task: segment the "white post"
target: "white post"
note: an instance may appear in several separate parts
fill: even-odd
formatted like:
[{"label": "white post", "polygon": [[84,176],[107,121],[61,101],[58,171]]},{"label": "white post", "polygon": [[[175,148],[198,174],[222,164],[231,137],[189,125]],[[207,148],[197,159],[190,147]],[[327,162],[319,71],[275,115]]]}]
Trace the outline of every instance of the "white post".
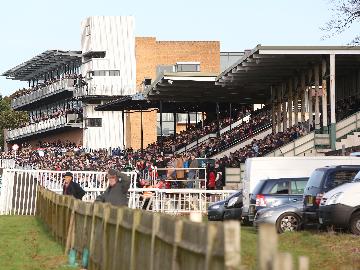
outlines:
[{"label": "white post", "polygon": [[319,65],[317,64],[315,64],[314,68],[314,72],[315,90],[315,130],[319,130],[320,128],[320,118],[319,105],[320,107],[319,100]]},{"label": "white post", "polygon": [[335,96],[336,98],[335,91],[335,64],[335,54],[331,54],[330,57],[330,105],[331,123],[330,138],[332,151],[336,149],[335,141],[336,143],[336,121],[335,102]]}]

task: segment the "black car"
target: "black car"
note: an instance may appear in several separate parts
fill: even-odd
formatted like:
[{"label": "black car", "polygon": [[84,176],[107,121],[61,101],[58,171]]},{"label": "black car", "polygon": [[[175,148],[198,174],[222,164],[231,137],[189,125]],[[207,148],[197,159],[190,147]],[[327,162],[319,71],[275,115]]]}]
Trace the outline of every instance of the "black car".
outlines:
[{"label": "black car", "polygon": [[237,220],[241,220],[242,209],[243,205],[243,200],[242,191],[239,192],[234,194],[237,194],[225,202],[224,209],[224,214],[223,219],[226,220],[233,220],[233,219]]},{"label": "black car", "polygon": [[224,220],[224,215],[225,207],[232,198],[236,198],[241,197],[242,192],[240,191],[229,196],[227,199],[213,203],[214,204],[209,205],[208,210],[208,220],[211,221],[220,221]]},{"label": "black car", "polygon": [[302,201],[304,189],[309,178],[280,178],[278,179],[268,179],[260,181],[250,196],[250,202],[249,215],[248,220],[252,221],[257,211],[264,208],[273,207],[286,204]]},{"label": "black car", "polygon": [[325,193],[333,189],[342,184],[350,182],[354,177],[360,170],[360,166],[356,165],[343,165],[339,166],[332,166],[320,168],[316,169],[311,175],[307,184],[304,191],[303,200],[304,207],[303,211],[303,219],[305,225],[309,225],[318,224],[319,216],[318,212],[320,203],[322,198]]}]

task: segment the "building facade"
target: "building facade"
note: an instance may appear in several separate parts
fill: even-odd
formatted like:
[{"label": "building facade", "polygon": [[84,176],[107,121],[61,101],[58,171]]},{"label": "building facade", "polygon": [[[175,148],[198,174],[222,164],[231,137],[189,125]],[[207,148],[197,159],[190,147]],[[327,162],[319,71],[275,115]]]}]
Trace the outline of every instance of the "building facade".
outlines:
[{"label": "building facade", "polygon": [[[177,63],[197,63],[201,72],[220,73],[220,43],[216,41],[157,41],[155,37],[135,37],[134,17],[129,16],[93,16],[81,21],[81,51],[47,51],[11,69],[2,75],[8,78],[29,82],[29,88],[17,92],[13,97],[12,106],[15,110],[21,110],[29,112],[30,122],[19,128],[5,132],[7,144],[21,143],[26,142],[34,145],[39,141],[49,141],[66,140],[82,145],[88,149],[102,149],[131,147],[135,149],[140,148],[140,112],[94,111],[95,107],[122,96],[135,94],[142,91],[145,81],[153,80],[163,71],[176,68]],[[143,111],[144,145],[157,141],[157,110]],[[181,120],[178,127],[181,131]]]}]

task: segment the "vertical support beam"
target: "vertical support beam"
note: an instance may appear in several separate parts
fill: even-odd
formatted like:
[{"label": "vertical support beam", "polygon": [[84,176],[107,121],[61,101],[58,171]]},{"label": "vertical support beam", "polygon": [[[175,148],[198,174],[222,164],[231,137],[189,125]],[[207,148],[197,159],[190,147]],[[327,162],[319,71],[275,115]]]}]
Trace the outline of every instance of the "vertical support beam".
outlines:
[{"label": "vertical support beam", "polygon": [[288,86],[288,111],[289,123],[289,127],[292,127],[293,125],[293,93],[293,84],[292,79],[289,79]]},{"label": "vertical support beam", "polygon": [[216,109],[217,125],[217,135],[220,136],[220,123],[219,116],[220,112],[219,108],[219,104],[217,101],[216,105]]},{"label": "vertical support beam", "polygon": [[122,139],[123,149],[124,151],[126,147],[125,146],[125,113],[126,112],[122,111]]},{"label": "vertical support beam", "polygon": [[141,132],[140,136],[141,134],[141,153],[143,153],[143,111],[141,108],[140,113],[140,120]]},{"label": "vertical support beam", "polygon": [[335,63],[335,54],[331,54],[330,57],[330,112],[331,118],[330,135],[331,149],[334,150],[336,149],[336,143],[335,145],[336,139],[336,120],[335,103],[335,99],[336,95],[335,90],[336,92],[335,85]]},{"label": "vertical support beam", "polygon": [[174,139],[176,139],[176,113],[173,113],[173,123],[174,135]]},{"label": "vertical support beam", "polygon": [[312,70],[310,69],[308,73],[308,101],[309,111],[309,127],[310,131],[313,125],[313,93],[311,79],[312,81]]},{"label": "vertical support beam", "polygon": [[306,110],[305,97],[306,93],[305,78],[305,73],[302,73],[301,76],[301,80],[300,84],[301,90],[301,122],[304,123],[305,121],[305,114]]},{"label": "vertical support beam", "polygon": [[160,119],[160,149],[162,153],[163,151],[163,120],[162,116],[163,110],[163,104],[161,100],[159,105]]},{"label": "vertical support beam", "polygon": [[189,129],[191,124],[189,123],[191,123],[190,118],[190,113],[188,110],[187,117],[187,121],[188,119],[187,124],[187,129]]},{"label": "vertical support beam", "polygon": [[229,106],[229,111],[230,125],[229,129],[230,127],[230,132],[232,128],[231,124],[232,126],[232,103],[230,103]]},{"label": "vertical support beam", "polygon": [[270,99],[271,104],[272,120],[272,133],[276,133],[276,103],[275,94],[275,90],[272,85],[270,88],[271,92],[271,101]]},{"label": "vertical support beam", "polygon": [[317,64],[315,64],[314,68],[314,72],[315,90],[315,130],[320,130],[320,112],[319,95],[319,91],[320,93],[319,86],[319,65]]},{"label": "vertical support beam", "polygon": [[294,80],[294,111],[294,124],[297,125],[299,121],[298,115],[298,111],[299,101],[298,103],[299,98],[299,94],[298,81],[298,77],[295,77]]},{"label": "vertical support beam", "polygon": [[282,93],[282,108],[283,112],[282,110],[283,116],[283,127],[282,131],[285,131],[287,128],[287,116],[286,99],[286,83],[282,83],[281,87]]},{"label": "vertical support beam", "polygon": [[277,96],[277,132],[280,132],[281,130],[281,87],[278,87]]},{"label": "vertical support beam", "polygon": [[323,129],[325,133],[328,133],[328,126],[327,107],[327,82],[325,77],[327,69],[327,66],[326,59],[322,59],[322,74],[321,72],[322,78],[322,113],[323,125]]}]

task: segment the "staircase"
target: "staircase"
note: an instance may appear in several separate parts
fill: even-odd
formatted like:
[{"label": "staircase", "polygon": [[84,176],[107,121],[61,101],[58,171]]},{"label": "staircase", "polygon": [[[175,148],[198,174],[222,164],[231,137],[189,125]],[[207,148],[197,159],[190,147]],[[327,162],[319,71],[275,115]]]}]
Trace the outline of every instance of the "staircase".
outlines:
[{"label": "staircase", "polygon": [[358,131],[356,132],[351,133],[344,138],[336,142],[336,150],[342,149],[342,148],[344,144],[345,148],[356,146],[359,146],[360,144],[360,132]]}]

